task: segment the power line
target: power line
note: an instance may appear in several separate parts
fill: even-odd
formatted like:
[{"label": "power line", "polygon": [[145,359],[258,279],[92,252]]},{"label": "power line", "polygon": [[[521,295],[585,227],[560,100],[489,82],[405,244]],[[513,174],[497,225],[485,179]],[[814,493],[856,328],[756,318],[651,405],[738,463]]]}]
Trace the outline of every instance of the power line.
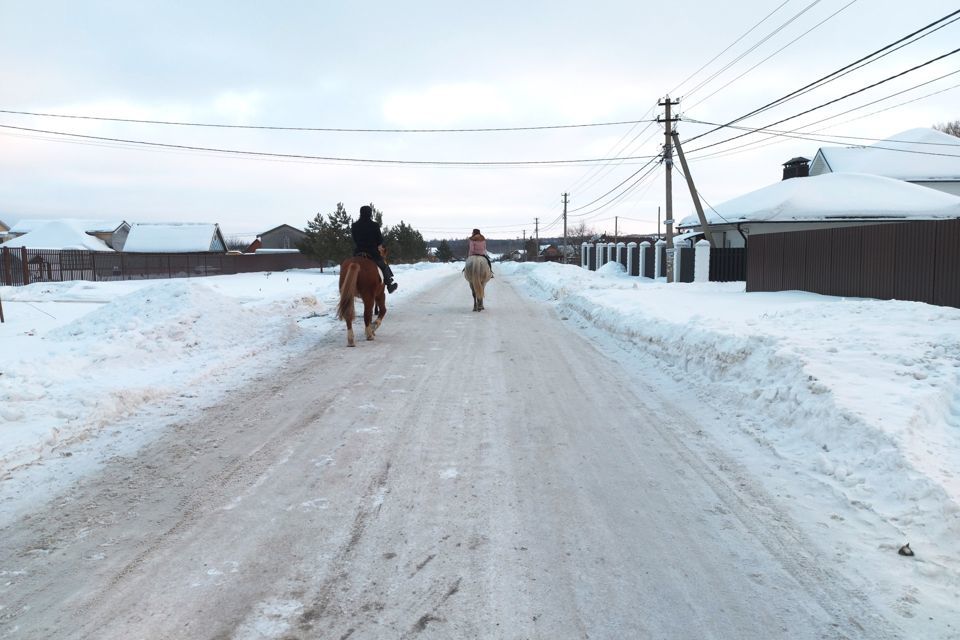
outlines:
[{"label": "power line", "polygon": [[[290,154],[183,145],[89,135],[12,126],[0,124],[0,128],[76,138],[147,146],[147,147],[230,154],[271,158],[292,158],[296,159],[330,161],[358,164],[429,166],[503,166],[532,165],[547,166],[585,164],[616,160],[622,158],[599,158],[556,160],[492,161],[447,161],[425,160],[397,160],[322,156],[302,154]],[[650,159],[657,156],[635,156],[621,159],[628,160]]]},{"label": "power line", "polygon": [[692,109],[699,105],[751,72],[758,67],[783,51],[845,10],[859,0],[850,0],[847,4],[825,18],[815,25],[755,64],[742,73],[726,83],[692,105],[687,109]]},{"label": "power line", "polygon": [[679,88],[704,69],[737,44],[764,22],[776,13],[784,6],[790,2],[790,0],[786,0],[769,13],[762,19],[745,32],[733,42],[686,78],[673,89],[666,94],[676,94]]},{"label": "power line", "polygon": [[[630,129],[621,136],[616,143],[610,147],[607,154],[617,157],[624,153],[633,143],[640,136],[656,121],[651,119],[645,127],[628,142],[621,146],[621,143],[638,127],[634,124]],[[595,166],[589,170],[568,187],[565,191],[570,192],[581,188],[585,189],[603,174],[604,166]],[[644,119],[657,105],[655,101],[642,116]]]},{"label": "power line", "polygon": [[639,169],[631,174],[626,178],[615,186],[602,195],[590,202],[586,204],[568,211],[568,215],[586,208],[601,200],[624,184],[643,170],[651,163],[658,158],[656,157],[649,161]]},{"label": "power line", "polygon": [[[940,80],[960,73],[960,69],[897,92],[838,113],[803,125],[785,133],[798,133],[813,126],[865,108]],[[783,142],[783,132],[768,130],[773,134],[764,139],[751,142],[732,148],[698,156],[694,159],[699,160],[737,154],[746,151]],[[816,134],[831,128],[859,120],[960,87],[960,84],[956,84],[936,91],[852,118],[806,133],[811,134]],[[861,138],[831,134],[823,134],[828,137],[835,138],[846,138],[876,141],[882,141],[882,139]],[[720,127],[727,126],[686,118],[686,122],[703,124]],[[941,143],[927,143],[931,144],[943,144]]]},{"label": "power line", "polygon": [[[960,47],[949,52],[936,57],[925,62],[849,93],[811,108],[756,129],[718,142],[692,149],[687,153],[692,153],[732,141],[760,131],[807,114],[868,90],[922,68],[960,52]],[[703,136],[696,136],[695,139]]]},{"label": "power line", "polygon": [[[706,201],[699,189],[696,189],[697,196],[722,220],[726,223],[730,224],[730,221],[720,214],[710,203]],[[674,169],[678,171],[678,173],[686,179],[686,177],[683,173],[680,167],[675,166]]]},{"label": "power line", "polygon": [[193,127],[258,130],[333,132],[362,133],[462,133],[526,131],[600,127],[651,122],[647,120],[624,121],[515,127],[454,128],[398,129],[282,126],[252,125],[242,125],[139,119],[98,116],[87,116],[71,114],[61,114],[8,110],[0,109],[0,113],[43,117],[103,121],[114,122]]},{"label": "power line", "polygon": [[819,3],[822,0],[813,0],[813,1],[765,37],[742,53],[705,80],[686,93],[684,97],[688,98],[739,61],[785,28]]},{"label": "power line", "polygon": [[[594,167],[595,175],[581,186],[579,190],[584,191],[590,188],[616,168],[624,164],[625,160],[619,159],[612,162]],[[632,138],[620,151],[615,154],[615,157],[620,158],[620,153],[628,153],[627,149],[639,150],[658,132],[655,130],[641,142],[634,144],[638,138],[646,132],[654,123],[650,123]],[[574,189],[571,187],[566,190],[571,193]]]},{"label": "power line", "polygon": [[[806,85],[762,106],[732,120],[726,124],[733,124],[767,110],[845,75],[849,72],[866,65],[857,66],[885,51],[901,44],[943,22],[960,14],[960,9],[946,15],[866,55]],[[688,139],[685,143],[688,143],[717,131],[719,127]],[[869,62],[873,63],[884,56],[880,56]],[[915,42],[921,38],[917,38],[908,44]],[[952,20],[946,24],[952,24]]]},{"label": "power line", "polygon": [[650,169],[622,191],[616,196],[609,201],[589,211],[584,212],[571,217],[589,219],[588,216],[604,209],[612,205],[625,197],[637,188],[659,168],[659,164],[654,164]]},{"label": "power line", "polygon": [[[960,153],[942,153],[934,151],[926,151],[880,146],[874,143],[867,148],[874,149],[907,153],[911,153],[919,155],[960,158]],[[928,143],[905,140],[877,139],[862,138],[851,136],[829,136],[825,137],[843,137],[877,141],[892,144],[910,144],[943,146],[960,149],[960,139],[956,144],[942,143]],[[836,141],[799,133],[763,129],[777,136],[827,143],[836,143]],[[747,127],[731,125],[729,128],[746,131],[752,133],[760,130]]]}]

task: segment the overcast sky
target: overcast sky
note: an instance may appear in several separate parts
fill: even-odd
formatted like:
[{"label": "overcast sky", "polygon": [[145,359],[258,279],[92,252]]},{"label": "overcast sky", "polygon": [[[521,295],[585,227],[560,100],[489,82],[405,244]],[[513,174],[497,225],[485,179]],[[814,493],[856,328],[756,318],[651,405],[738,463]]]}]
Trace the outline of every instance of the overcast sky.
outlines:
[{"label": "overcast sky", "polygon": [[[358,2],[35,2],[0,0],[0,110],[209,124],[352,129],[498,128],[648,120],[663,112],[655,103],[669,92],[680,101],[682,118],[725,123],[838,69],[958,9],[956,2],[933,0],[742,0],[726,3],[686,0],[663,3],[614,1]],[[616,215],[620,232],[654,232],[665,195],[663,172],[643,159],[590,165],[442,166],[362,164],[281,156],[448,162],[516,162],[656,155],[664,140],[660,123],[505,132],[413,133],[291,131],[130,123],[0,113],[0,139],[0,219],[10,225],[23,218],[116,218],[131,222],[174,221],[218,222],[226,235],[257,233],[285,223],[303,228],[307,220],[344,202],[351,213],[372,200],[390,225],[405,220],[429,238],[464,237],[476,226],[492,237],[532,236],[538,218],[541,236],[561,234],[562,192],[570,192],[570,221],[613,234]],[[766,139],[757,134],[697,152],[697,148],[741,132],[726,130],[688,142],[692,171],[703,197],[713,205],[781,179],[781,163],[799,154],[811,158],[821,144],[859,143],[836,135],[883,139],[904,130],[960,118],[960,53],[774,128],[788,131],[879,99],[877,103],[804,129],[827,142],[781,138],[743,149],[743,144]],[[739,124],[760,127],[824,103],[960,47],[959,21],[874,63]],[[75,138],[25,129],[175,145],[279,154],[272,157],[193,151]],[[674,173],[674,208],[678,220],[693,209],[683,178]],[[644,180],[616,202],[603,207],[619,190],[587,207],[640,169]],[[683,141],[710,129],[688,121],[677,124]],[[737,152],[693,160],[727,148]]]}]

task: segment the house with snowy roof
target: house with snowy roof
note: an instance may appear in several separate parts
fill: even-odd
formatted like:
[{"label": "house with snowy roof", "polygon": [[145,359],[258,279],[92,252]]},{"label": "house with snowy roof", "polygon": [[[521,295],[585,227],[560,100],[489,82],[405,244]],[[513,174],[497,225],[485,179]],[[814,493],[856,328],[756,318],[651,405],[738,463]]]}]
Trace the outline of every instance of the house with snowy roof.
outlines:
[{"label": "house with snowy roof", "polygon": [[85,225],[75,220],[50,220],[37,225],[30,230],[0,245],[0,260],[4,268],[4,284],[50,281],[61,281],[65,279],[94,279],[93,254],[115,254],[116,252],[101,239],[85,231]]},{"label": "house with snowy roof", "polygon": [[9,233],[10,227],[0,219],[0,244],[6,240],[10,238]]},{"label": "house with snowy roof", "polygon": [[[57,233],[63,234],[64,224],[70,228],[98,239],[110,249],[118,251],[122,251],[130,226],[125,220],[112,219],[86,219],[65,218],[61,219],[21,219],[9,230],[8,237],[17,238],[38,230],[52,223],[61,223],[57,227],[52,228],[53,234],[47,235],[46,243]],[[76,238],[69,234],[61,237],[76,245]],[[68,248],[47,246],[41,248]],[[28,243],[27,248],[36,248]],[[53,229],[60,229],[59,233]]]},{"label": "house with snowy roof", "polygon": [[[771,233],[881,224],[885,223],[953,219],[960,218],[960,197],[902,180],[873,174],[847,173],[828,173],[815,176],[787,179],[732,199],[703,211],[717,247],[745,247],[749,236]],[[680,221],[678,228],[688,241],[695,241],[703,232],[698,216],[692,213]]]},{"label": "house with snowy roof", "polygon": [[130,253],[163,253],[226,252],[226,244],[218,225],[214,223],[135,223],[131,225],[123,251]]},{"label": "house with snowy roof", "polygon": [[809,168],[810,177],[832,173],[862,173],[896,179],[960,196],[960,138],[929,128],[916,128],[899,133],[891,137],[867,146],[839,147],[820,147]]},{"label": "house with snowy roof", "polygon": [[[9,248],[24,248],[42,250],[83,250],[103,252],[115,251],[102,239],[85,231],[84,221],[74,220],[47,220],[39,224],[27,226],[15,225],[16,235],[11,239],[3,243],[0,247]],[[29,227],[29,231],[22,230]]]}]

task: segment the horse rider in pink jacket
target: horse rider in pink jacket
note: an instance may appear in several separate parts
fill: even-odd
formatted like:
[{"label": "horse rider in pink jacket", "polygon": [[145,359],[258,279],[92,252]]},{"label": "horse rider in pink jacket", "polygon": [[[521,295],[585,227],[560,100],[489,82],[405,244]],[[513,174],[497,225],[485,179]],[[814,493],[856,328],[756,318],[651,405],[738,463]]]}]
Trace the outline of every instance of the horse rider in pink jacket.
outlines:
[{"label": "horse rider in pink jacket", "polygon": [[468,257],[473,255],[482,256],[486,259],[492,271],[492,263],[487,253],[485,237],[481,234],[480,230],[475,228],[468,240]]}]

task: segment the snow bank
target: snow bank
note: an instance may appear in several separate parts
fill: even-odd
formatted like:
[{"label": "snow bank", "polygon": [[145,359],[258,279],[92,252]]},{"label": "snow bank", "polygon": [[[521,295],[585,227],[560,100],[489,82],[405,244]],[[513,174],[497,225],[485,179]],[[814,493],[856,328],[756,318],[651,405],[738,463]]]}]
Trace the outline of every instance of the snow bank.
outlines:
[{"label": "snow bank", "polygon": [[[94,282],[35,283],[24,287],[0,287],[7,322],[0,326],[4,356],[0,376],[0,478],[9,477],[14,469],[38,463],[51,456],[68,455],[75,444],[99,436],[104,428],[149,407],[171,407],[180,412],[212,402],[251,378],[277,368],[341,326],[333,317],[338,288],[337,271],[296,270],[191,279]],[[449,267],[394,266],[401,288],[390,300],[399,302],[452,271]]]},{"label": "snow bank", "polygon": [[[541,298],[553,301],[565,316],[579,317],[588,327],[617,338],[651,370],[667,369],[695,404],[706,402],[735,430],[767,449],[792,473],[809,477],[833,498],[849,506],[845,519],[867,517],[875,524],[861,531],[863,543],[890,550],[893,539],[927,550],[917,571],[939,578],[955,596],[960,590],[960,563],[955,552],[960,533],[960,310],[911,302],[836,298],[800,292],[745,293],[743,283],[666,284],[625,275],[617,268],[592,272],[576,267],[553,264],[513,264],[502,266],[499,271]],[[830,501],[822,496],[809,499],[808,509],[822,509]],[[755,471],[767,475],[769,461],[757,463]]]}]

